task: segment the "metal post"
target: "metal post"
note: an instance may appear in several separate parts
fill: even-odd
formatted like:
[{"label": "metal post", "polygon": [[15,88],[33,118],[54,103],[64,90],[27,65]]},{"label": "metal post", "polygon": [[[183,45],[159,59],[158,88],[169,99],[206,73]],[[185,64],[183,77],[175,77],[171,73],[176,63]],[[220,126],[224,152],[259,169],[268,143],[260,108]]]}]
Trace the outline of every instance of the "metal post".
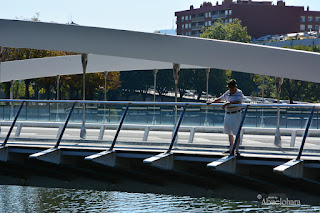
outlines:
[{"label": "metal post", "polygon": [[231,152],[229,156],[234,156],[234,152],[240,141],[240,137],[241,131],[246,115],[247,111],[249,106],[247,105],[243,114],[242,119],[240,123],[238,131],[236,137],[235,141],[232,148]]},{"label": "metal post", "polygon": [[[107,81],[108,71],[105,71],[104,74],[104,101],[108,100],[107,99]],[[104,122],[106,122],[106,104],[104,104]]]},{"label": "metal post", "polygon": [[73,104],[67,117],[63,127],[61,131],[58,139],[56,144],[54,148],[58,148],[59,145],[61,141],[63,135],[68,123],[70,118],[75,106],[76,102],[73,102]]},{"label": "metal post", "polygon": [[300,160],[302,154],[303,148],[304,150],[304,145],[308,134],[309,128],[311,124],[313,115],[314,113],[315,107],[312,107],[312,110],[311,110],[310,114],[306,127],[303,138],[300,148],[298,155],[296,159],[296,160]]},{"label": "metal post", "polygon": [[23,106],[25,101],[22,101],[22,102],[17,113],[11,126],[8,133],[7,134],[7,135],[4,141],[1,146],[2,146],[2,147],[6,145],[9,138],[16,122],[19,115]]},{"label": "metal post", "polygon": [[[9,83],[11,83],[10,92],[10,99],[14,99],[14,81],[13,80]],[[11,105],[11,109],[10,118],[13,118],[14,116],[14,107],[12,102]]]},{"label": "metal post", "polygon": [[1,74],[1,70],[3,58],[3,48],[4,47],[0,46],[0,72]]},{"label": "metal post", "polygon": [[[57,75],[57,80],[56,95],[56,100],[59,100],[60,98],[60,75]],[[59,109],[59,104],[56,104],[56,123],[59,119],[58,113]]]},{"label": "metal post", "polygon": [[[278,106],[277,111],[277,126],[275,135],[274,144],[279,147],[281,147],[281,142],[280,125],[280,109]],[[277,94],[278,104],[280,104],[280,100],[281,86],[283,82],[283,78],[277,77],[275,79]]]},{"label": "metal post", "polygon": [[209,85],[208,86],[209,83],[208,82],[209,80],[210,68],[206,68],[206,88],[207,98],[206,96],[207,102],[209,98],[209,94],[208,91],[209,93],[208,89]]},{"label": "metal post", "polygon": [[112,151],[114,147],[117,140],[117,138],[119,134],[123,123],[129,108],[129,104],[128,103],[124,112],[120,121],[120,123],[117,129],[117,131],[115,135],[114,139],[109,149],[109,151]]},{"label": "metal post", "polygon": [[183,111],[182,111],[177,124],[174,129],[174,133],[172,138],[171,143],[169,147],[169,148],[166,153],[170,153],[174,144],[176,140],[177,135],[180,125],[182,121],[182,119],[186,110],[187,106],[187,105],[186,103],[183,107]]},{"label": "metal post", "polygon": [[[82,54],[81,58],[82,62],[83,72],[83,90],[82,92],[83,96],[83,100],[85,100],[86,82],[86,70],[88,59],[88,54]],[[83,104],[83,116],[81,129],[80,133],[80,137],[81,139],[85,139],[86,135],[85,122],[85,113],[86,107],[84,102]]]},{"label": "metal post", "polygon": [[57,100],[61,99],[59,98],[60,94],[60,75],[57,75],[57,86],[56,90],[57,90],[56,100]]},{"label": "metal post", "polygon": [[[263,77],[262,88],[262,103],[264,103],[264,92],[265,80],[265,76],[261,76]],[[261,118],[260,127],[264,127],[264,116],[263,107],[261,110],[262,113]]]},{"label": "metal post", "polygon": [[10,95],[10,99],[14,99],[14,80],[11,80],[11,86]]},{"label": "metal post", "polygon": [[154,102],[156,102],[156,85],[157,75],[158,69],[154,69],[153,71],[154,77]]},{"label": "metal post", "polygon": [[[154,102],[156,102],[156,85],[157,75],[158,69],[154,69],[153,71],[154,77]],[[155,113],[155,106],[154,106],[152,124],[156,124]]]},{"label": "metal post", "polygon": [[[209,95],[209,82],[210,68],[206,68],[206,94],[207,92],[206,96],[206,100],[208,103]],[[208,120],[207,116],[208,117],[207,113],[208,115],[208,106],[206,106],[205,116],[205,120],[204,125],[207,126],[209,125]]]},{"label": "metal post", "polygon": [[[180,70],[180,64],[175,64],[174,62],[173,67],[173,73],[175,84],[175,102],[177,102],[178,85]],[[175,105],[175,123],[174,121],[175,125],[177,121],[177,105]]]},{"label": "metal post", "polygon": [[105,71],[104,74],[104,101],[108,100],[107,99],[107,81],[108,71]]}]

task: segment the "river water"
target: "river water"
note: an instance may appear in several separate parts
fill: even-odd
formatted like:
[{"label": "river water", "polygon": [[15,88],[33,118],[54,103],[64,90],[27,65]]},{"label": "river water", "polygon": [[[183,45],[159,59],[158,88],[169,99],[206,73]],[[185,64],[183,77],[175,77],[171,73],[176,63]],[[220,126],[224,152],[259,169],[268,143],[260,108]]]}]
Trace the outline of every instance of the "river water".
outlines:
[{"label": "river water", "polygon": [[187,196],[178,196],[147,193],[134,193],[111,191],[81,190],[71,189],[49,188],[21,186],[9,186],[5,185],[0,187],[0,212],[8,212],[12,213],[21,212],[320,212],[320,206],[299,205],[293,206],[265,205],[258,201],[233,201],[224,199],[206,198],[195,198]]}]

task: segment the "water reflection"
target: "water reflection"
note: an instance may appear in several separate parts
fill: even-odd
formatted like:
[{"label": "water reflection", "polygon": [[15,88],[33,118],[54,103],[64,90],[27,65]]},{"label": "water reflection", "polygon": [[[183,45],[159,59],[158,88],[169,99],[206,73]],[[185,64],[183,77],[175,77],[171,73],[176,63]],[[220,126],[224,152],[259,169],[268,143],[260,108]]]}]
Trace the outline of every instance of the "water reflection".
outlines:
[{"label": "water reflection", "polygon": [[320,207],[305,205],[292,207],[270,206],[262,206],[260,202],[234,201],[224,199],[202,198],[194,198],[187,196],[178,196],[155,194],[151,194],[119,192],[113,192],[89,190],[62,189],[52,188],[28,187],[16,186],[0,186],[0,206],[1,212],[320,212]]}]

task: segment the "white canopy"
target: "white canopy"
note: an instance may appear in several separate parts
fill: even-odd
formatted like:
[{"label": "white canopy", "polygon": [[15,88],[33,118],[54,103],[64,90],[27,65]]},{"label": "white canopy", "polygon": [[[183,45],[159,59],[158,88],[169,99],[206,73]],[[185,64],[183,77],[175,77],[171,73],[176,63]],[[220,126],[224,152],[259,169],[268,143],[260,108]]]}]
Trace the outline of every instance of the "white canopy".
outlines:
[{"label": "white canopy", "polygon": [[43,49],[95,54],[164,62],[173,63],[186,64],[195,66],[208,67],[251,73],[282,77],[313,82],[320,82],[320,77],[319,73],[320,65],[320,54],[316,53],[242,43],[198,38],[147,33],[119,30],[49,23],[22,21],[4,20],[0,20],[0,46],[9,47],[22,48]]},{"label": "white canopy", "polygon": [[[32,59],[11,61],[2,63],[0,71],[0,82],[5,82],[13,80],[21,80],[35,78],[56,76],[57,75],[61,75],[82,74],[81,55],[72,55],[70,56],[66,56],[52,57]],[[126,58],[111,56],[105,56],[89,54],[88,57],[87,73],[94,73],[108,71],[124,71],[141,70],[164,69],[172,69],[173,67],[172,63]],[[181,65],[181,69],[198,68],[203,68],[189,65]]]}]

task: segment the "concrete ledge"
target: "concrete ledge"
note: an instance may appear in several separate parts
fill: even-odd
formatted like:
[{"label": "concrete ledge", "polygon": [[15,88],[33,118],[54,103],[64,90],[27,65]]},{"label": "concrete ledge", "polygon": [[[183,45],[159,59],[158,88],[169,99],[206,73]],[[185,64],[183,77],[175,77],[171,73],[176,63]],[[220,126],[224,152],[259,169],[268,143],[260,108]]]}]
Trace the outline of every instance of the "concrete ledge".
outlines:
[{"label": "concrete ledge", "polygon": [[58,148],[52,148],[50,149],[44,150],[44,151],[33,154],[29,156],[29,158],[33,158],[44,161],[56,164],[60,164],[61,162],[61,150]]},{"label": "concrete ledge", "polygon": [[235,174],[236,170],[236,157],[234,156],[228,157],[230,156],[227,156],[215,161],[208,164],[207,165],[208,168],[210,168],[214,169],[218,171],[221,171],[230,173]]},{"label": "concrete ledge", "polygon": [[303,170],[304,164],[302,160],[294,160],[296,159],[289,161],[284,164],[281,165],[274,168],[273,171],[276,173],[280,173],[289,177],[296,178],[303,178]]},{"label": "concrete ledge", "polygon": [[7,162],[8,160],[8,147],[2,146],[0,148],[0,161]]},{"label": "concrete ledge", "polygon": [[116,156],[115,151],[104,151],[99,153],[85,157],[85,160],[93,161],[93,162],[97,163],[111,167],[115,167],[116,165]]},{"label": "concrete ledge", "polygon": [[155,156],[148,158],[143,161],[143,163],[150,164],[152,166],[165,170],[173,170],[174,164],[174,157],[172,153],[162,153]]}]

